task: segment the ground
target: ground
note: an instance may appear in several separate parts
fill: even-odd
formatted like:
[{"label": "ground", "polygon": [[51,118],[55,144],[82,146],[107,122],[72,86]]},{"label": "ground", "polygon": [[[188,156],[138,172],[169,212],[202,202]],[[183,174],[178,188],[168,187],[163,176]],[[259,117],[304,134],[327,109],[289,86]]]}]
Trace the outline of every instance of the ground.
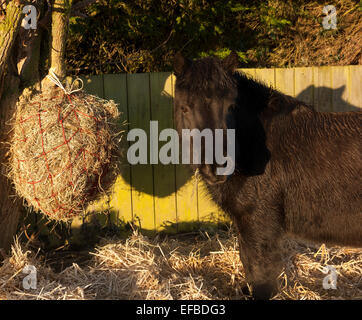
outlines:
[{"label": "ground", "polygon": [[[128,239],[104,238],[93,249],[85,251],[56,251],[44,253],[36,249],[29,243],[21,243],[18,237],[13,245],[11,255],[7,256],[0,267],[0,299],[84,299],[88,300],[99,299],[225,299],[250,299],[241,291],[245,284],[243,268],[239,258],[236,235],[231,229],[210,234],[206,231],[165,237],[148,238],[135,231]],[[324,245],[318,246],[309,246],[288,239],[283,246],[286,252],[285,261],[285,270],[279,275],[279,292],[273,299],[282,300],[291,299],[362,299],[362,250],[338,247],[328,248]],[[35,266],[37,270],[37,289],[23,289],[23,278],[27,275],[22,272],[26,264]],[[323,289],[323,279],[327,276],[322,271],[326,265],[334,267],[337,272],[337,289]]]}]

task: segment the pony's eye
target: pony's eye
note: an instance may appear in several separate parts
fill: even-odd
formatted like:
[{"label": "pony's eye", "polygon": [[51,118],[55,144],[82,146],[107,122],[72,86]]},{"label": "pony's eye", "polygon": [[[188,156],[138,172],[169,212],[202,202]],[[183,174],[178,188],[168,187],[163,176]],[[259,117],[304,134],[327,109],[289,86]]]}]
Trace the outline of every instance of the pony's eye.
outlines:
[{"label": "pony's eye", "polygon": [[183,113],[187,113],[187,108],[183,106],[181,106],[181,110]]}]

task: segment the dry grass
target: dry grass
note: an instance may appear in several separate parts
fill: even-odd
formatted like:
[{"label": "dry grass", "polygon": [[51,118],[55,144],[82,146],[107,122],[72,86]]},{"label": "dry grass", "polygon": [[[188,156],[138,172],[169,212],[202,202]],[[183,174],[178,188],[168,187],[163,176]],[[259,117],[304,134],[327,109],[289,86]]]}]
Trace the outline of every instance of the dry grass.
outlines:
[{"label": "dry grass", "polygon": [[60,89],[46,91],[35,95],[30,100],[24,99],[18,103],[13,125],[13,133],[10,145],[10,170],[9,175],[13,182],[18,195],[26,199],[28,204],[41,211],[52,219],[59,220],[66,220],[82,213],[84,207],[90,201],[95,199],[104,189],[108,189],[115,176],[116,170],[115,162],[118,150],[117,128],[113,121],[118,117],[118,110],[116,104],[82,92],[73,93],[70,97],[65,95]]},{"label": "dry grass", "polygon": [[[284,35],[278,39],[278,45],[270,55],[270,59],[269,63],[274,66],[312,66],[362,64],[362,18],[361,3],[353,0],[337,0],[332,3],[326,3],[318,1],[300,4],[296,4],[292,1],[285,1],[273,0],[268,3],[276,7],[280,16],[286,17],[294,22],[288,28]],[[322,11],[323,7],[327,4],[332,4],[336,7],[337,13],[337,30],[324,30],[321,24],[325,16]]]},{"label": "dry grass", "polygon": [[[242,287],[246,285],[242,265],[239,261],[237,239],[232,232],[223,232],[210,237],[206,232],[183,240],[181,236],[163,239],[157,238],[150,240],[136,232],[126,240],[112,239],[103,239],[101,244],[91,253],[91,258],[81,266],[74,262],[60,272],[55,272],[54,266],[38,253],[28,249],[27,245],[15,241],[11,255],[5,259],[0,269],[0,299],[179,299],[249,299],[242,292]],[[362,299],[362,250],[335,247],[330,249],[324,246],[312,248],[293,241],[287,241],[285,245],[286,255],[286,268],[280,276],[279,292],[273,299]],[[338,272],[337,290],[324,290],[321,282],[325,276],[320,269],[326,265],[333,265]],[[23,290],[22,279],[26,276],[21,271],[27,263],[37,267],[37,289]],[[58,266],[62,262],[57,260]]]}]

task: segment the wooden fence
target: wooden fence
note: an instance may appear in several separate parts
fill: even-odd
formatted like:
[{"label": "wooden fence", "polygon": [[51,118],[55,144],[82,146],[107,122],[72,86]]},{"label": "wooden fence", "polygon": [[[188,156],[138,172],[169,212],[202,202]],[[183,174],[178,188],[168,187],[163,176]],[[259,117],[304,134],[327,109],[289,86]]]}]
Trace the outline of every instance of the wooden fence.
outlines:
[{"label": "wooden fence", "polygon": [[[176,232],[182,230],[183,226],[196,221],[217,221],[223,219],[223,214],[209,198],[202,183],[195,180],[185,165],[129,165],[125,156],[122,167],[122,174],[118,177],[112,196],[90,206],[90,211],[109,211],[113,221],[132,221],[143,229],[159,231],[164,230],[171,232]],[[150,120],[159,120],[159,131],[173,127],[173,94],[175,78],[171,73],[149,73],[145,74],[114,74],[85,77],[85,89],[90,93],[95,94],[106,99],[113,99],[119,104],[119,108],[122,113],[122,120],[127,122],[126,129],[141,128],[149,134],[149,126]],[[318,67],[278,69],[240,69],[244,72],[271,85],[285,93],[312,104],[320,111],[342,111],[357,110],[362,107],[362,66],[339,66],[337,67]],[[121,144],[127,149],[126,133]]]}]

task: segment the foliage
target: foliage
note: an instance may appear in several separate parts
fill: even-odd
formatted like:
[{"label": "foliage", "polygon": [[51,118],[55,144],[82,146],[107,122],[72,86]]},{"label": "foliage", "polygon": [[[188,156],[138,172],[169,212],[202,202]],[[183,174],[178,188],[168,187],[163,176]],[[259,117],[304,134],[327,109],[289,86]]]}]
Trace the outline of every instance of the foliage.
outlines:
[{"label": "foliage", "polygon": [[[296,33],[295,29],[298,19],[305,17],[320,28],[323,4],[315,1],[291,0],[284,1],[278,0],[259,1],[243,0],[131,0],[101,0],[87,9],[88,17],[72,17],[70,23],[70,33],[67,45],[67,63],[71,73],[153,72],[170,70],[172,58],[177,51],[181,51],[191,59],[208,55],[224,57],[232,50],[237,52],[243,65],[251,67],[278,65],[273,58],[273,53],[278,47],[283,39],[292,39]],[[319,17],[312,16],[308,10],[311,5],[321,12]],[[357,1],[348,0],[347,3],[354,3],[358,8]]]}]

